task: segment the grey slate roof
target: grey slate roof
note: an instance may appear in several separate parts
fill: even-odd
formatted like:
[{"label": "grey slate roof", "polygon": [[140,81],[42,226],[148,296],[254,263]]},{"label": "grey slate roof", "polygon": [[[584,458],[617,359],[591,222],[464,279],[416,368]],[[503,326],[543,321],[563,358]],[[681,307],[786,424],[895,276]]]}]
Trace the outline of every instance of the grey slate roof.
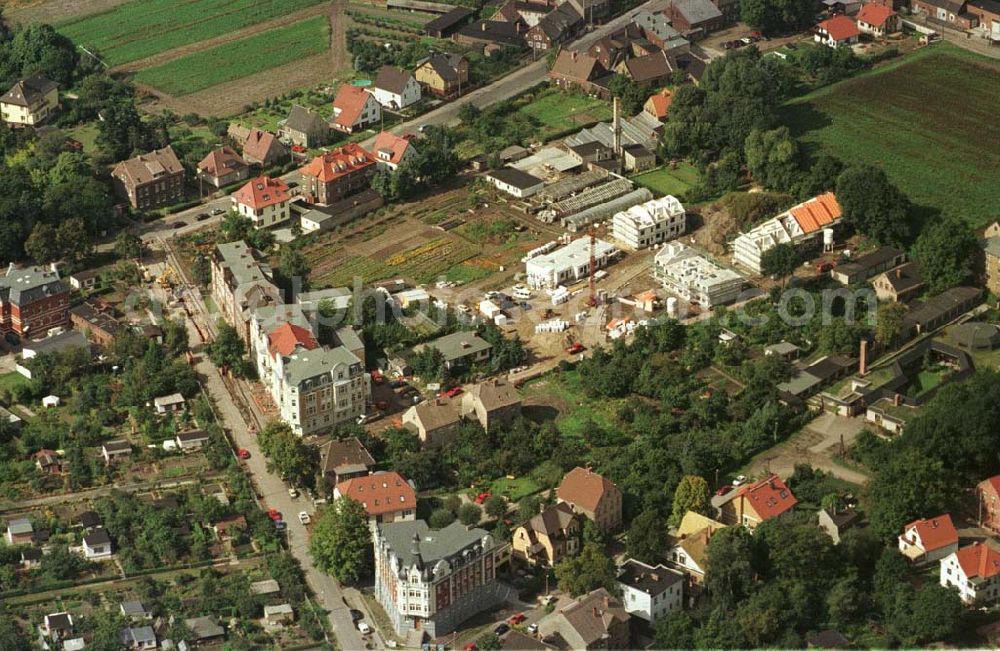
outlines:
[{"label": "grey slate roof", "polygon": [[424,32],[429,33],[441,31],[445,31],[454,26],[468,19],[474,12],[468,8],[460,7],[454,7],[446,13],[430,21],[424,25]]},{"label": "grey slate roof", "polygon": [[24,534],[33,532],[33,528],[30,521],[26,518],[17,518],[8,522],[8,531],[13,535]]},{"label": "grey slate roof", "polygon": [[543,180],[515,168],[507,167],[503,167],[492,171],[487,175],[507,184],[522,190],[537,186],[543,182]]},{"label": "grey slate roof", "polygon": [[482,351],[491,349],[491,345],[473,332],[467,331],[459,331],[414,347],[414,351],[418,352],[426,347],[434,348],[440,351],[446,361],[453,361],[471,355],[477,354]]},{"label": "grey slate roof", "polygon": [[408,71],[391,66],[385,65],[380,69],[373,85],[374,88],[385,90],[391,93],[398,94],[402,94],[409,80],[413,78],[412,74]]},{"label": "grey slate roof", "polygon": [[620,566],[618,581],[652,596],[657,596],[673,585],[684,580],[684,574],[670,569],[662,565],[650,566],[633,559],[628,559]]},{"label": "grey slate roof", "polygon": [[459,79],[457,68],[464,58],[461,54],[450,54],[432,53],[429,57],[425,58],[418,62],[416,67],[418,68],[428,63],[442,79],[447,82],[457,83]]},{"label": "grey slate roof", "polygon": [[151,626],[140,626],[127,628],[121,631],[121,642],[131,648],[151,643],[155,645],[156,637],[154,630]]},{"label": "grey slate roof", "polygon": [[[426,565],[431,565],[439,560],[446,559],[460,553],[468,547],[482,543],[489,534],[485,530],[477,528],[470,529],[458,522],[454,522],[449,526],[439,530],[431,530],[424,520],[414,520],[379,525],[383,537],[403,566],[409,566],[414,560],[414,534],[420,539],[418,549],[422,562]],[[490,535],[489,541],[491,545],[495,544]]]},{"label": "grey slate roof", "polygon": [[65,331],[65,332],[38,340],[26,343],[23,348],[33,351],[37,354],[45,354],[65,351],[75,348],[89,348],[89,342],[84,334],[76,330]]},{"label": "grey slate roof", "polygon": [[284,124],[286,129],[307,133],[324,130],[326,127],[326,123],[319,114],[297,104],[292,106],[289,114]]},{"label": "grey slate roof", "polygon": [[308,351],[297,352],[289,357],[285,365],[285,378],[291,386],[298,386],[303,382],[334,371],[339,366],[349,366],[361,364],[361,360],[343,346],[332,348],[321,348]]},{"label": "grey slate roof", "polygon": [[6,93],[0,99],[0,103],[29,107],[35,104],[43,99],[45,95],[53,89],[58,87],[58,84],[39,75],[34,75],[18,82]]},{"label": "grey slate roof", "polygon": [[202,616],[200,617],[185,619],[184,622],[187,627],[193,634],[195,640],[208,639],[224,635],[224,629],[210,616]]},{"label": "grey slate roof", "polygon": [[4,276],[0,277],[0,303],[9,302],[19,305],[24,305],[68,290],[59,278],[58,272],[42,267],[31,267],[19,269],[11,265]]},{"label": "grey slate roof", "polygon": [[718,8],[708,0],[671,0],[671,4],[678,9],[692,26],[705,21],[721,18],[722,15]]},{"label": "grey slate roof", "polygon": [[83,537],[83,541],[89,546],[108,544],[112,542],[106,530],[98,528]]}]

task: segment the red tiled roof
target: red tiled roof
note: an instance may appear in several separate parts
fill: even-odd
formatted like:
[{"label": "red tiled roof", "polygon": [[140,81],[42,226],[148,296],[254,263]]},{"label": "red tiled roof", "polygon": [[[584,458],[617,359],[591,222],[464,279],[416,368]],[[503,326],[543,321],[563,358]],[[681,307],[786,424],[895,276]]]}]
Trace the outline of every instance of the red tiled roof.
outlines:
[{"label": "red tiled roof", "polygon": [[288,186],[282,179],[262,176],[251,180],[234,193],[235,200],[240,204],[245,205],[257,210],[273,205],[289,201]]},{"label": "red tiled roof", "polygon": [[1000,495],[1000,475],[996,475],[980,482],[980,487],[983,488],[988,484],[993,490],[993,491]]},{"label": "red tiled roof", "polygon": [[826,31],[832,39],[838,42],[858,37],[860,33],[856,24],[852,19],[844,15],[838,15],[818,23],[818,27]]},{"label": "red tiled roof", "polygon": [[790,209],[789,212],[798,224],[802,231],[807,234],[815,231],[840,219],[842,211],[833,192],[827,192]]},{"label": "red tiled roof", "polygon": [[668,89],[664,89],[661,91],[651,96],[648,101],[652,104],[655,117],[662,119],[666,117],[670,106],[672,103],[672,92]]},{"label": "red tiled roof", "polygon": [[775,474],[771,475],[753,484],[747,484],[740,489],[740,495],[760,518],[762,522],[779,516],[798,504],[797,499],[783,481]]},{"label": "red tiled roof", "polygon": [[957,551],[956,555],[958,562],[967,578],[976,577],[987,579],[1000,574],[1000,553],[981,543],[977,542]]},{"label": "red tiled roof", "polygon": [[244,156],[249,156],[258,160],[266,160],[268,152],[276,141],[275,135],[269,132],[260,130],[255,128],[251,130],[243,147]]},{"label": "red tiled roof", "polygon": [[247,167],[247,163],[234,150],[226,145],[212,151],[201,160],[198,165],[198,169],[212,176],[223,176],[228,173],[237,169]]},{"label": "red tiled roof", "polygon": [[914,528],[926,553],[954,544],[958,543],[958,535],[949,513],[933,518],[917,520],[908,524],[904,527],[904,534]]},{"label": "red tiled roof", "polygon": [[593,472],[588,468],[577,467],[565,475],[557,490],[557,497],[562,500],[578,506],[588,511],[596,511],[599,501],[605,494],[619,490],[615,484],[601,475]]},{"label": "red tiled roof", "polygon": [[322,182],[329,182],[350,172],[375,164],[375,159],[373,155],[355,143],[350,143],[341,147],[334,149],[316,157],[300,170],[303,175],[315,177]]},{"label": "red tiled roof", "polygon": [[897,13],[891,9],[879,4],[870,3],[863,5],[857,16],[857,20],[876,27],[882,27],[889,18]]},{"label": "red tiled roof", "polygon": [[317,348],[318,344],[310,331],[300,326],[284,323],[268,333],[269,344],[268,348],[272,355],[276,352],[283,356],[291,355],[298,346],[311,350]]},{"label": "red tiled roof", "polygon": [[336,490],[343,497],[348,497],[363,504],[368,514],[372,516],[399,511],[399,510],[416,508],[416,495],[414,490],[403,476],[396,472],[386,472],[345,480],[337,485]]},{"label": "red tiled roof", "polygon": [[401,162],[406,151],[411,145],[412,135],[408,134],[401,137],[391,133],[383,131],[377,136],[372,149],[374,155],[381,161],[386,160],[381,157],[382,150],[390,152],[390,157],[387,162],[397,165]]},{"label": "red tiled roof", "polygon": [[333,122],[346,128],[352,127],[358,120],[370,98],[374,101],[373,97],[362,88],[347,84],[341,84],[333,103],[336,117]]}]

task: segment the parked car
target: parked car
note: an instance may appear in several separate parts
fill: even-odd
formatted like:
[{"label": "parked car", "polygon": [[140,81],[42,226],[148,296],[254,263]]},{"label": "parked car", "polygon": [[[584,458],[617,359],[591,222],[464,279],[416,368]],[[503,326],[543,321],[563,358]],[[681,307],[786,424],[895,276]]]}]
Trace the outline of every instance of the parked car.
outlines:
[{"label": "parked car", "polygon": [[517,625],[523,622],[527,617],[522,613],[518,613],[508,618],[508,623],[511,625]]},{"label": "parked car", "polygon": [[836,261],[822,261],[816,264],[816,272],[819,274],[827,273],[836,267]]},{"label": "parked car", "polygon": [[445,391],[445,395],[450,398],[454,397],[462,393],[463,391],[462,387],[457,386]]},{"label": "parked car", "polygon": [[282,520],[282,516],[281,512],[274,508],[268,508],[268,514],[269,518],[276,522]]},{"label": "parked car", "polygon": [[282,520],[278,520],[276,521],[275,522],[275,526],[276,530],[281,531],[283,531],[287,529],[287,523]]},{"label": "parked car", "polygon": [[392,389],[396,389],[401,388],[407,386],[407,383],[403,380],[393,380],[388,384]]},{"label": "parked car", "polygon": [[716,492],[716,496],[722,496],[727,494],[733,490],[733,487],[727,485],[719,488]]},{"label": "parked car", "polygon": [[211,215],[217,215],[222,214],[227,211],[221,208],[213,208],[210,212]]},{"label": "parked car", "polygon": [[537,634],[538,630],[538,625],[537,623],[533,623],[529,625],[528,624],[527,630],[529,634],[533,635]]},{"label": "parked car", "polygon": [[250,452],[244,448],[240,448],[237,453],[239,458],[245,460],[250,458],[251,456]]},{"label": "parked car", "polygon": [[500,636],[505,634],[510,631],[510,627],[507,623],[502,623],[495,627],[493,631],[495,635]]},{"label": "parked car", "polygon": [[203,221],[209,218],[211,216],[207,213],[200,213],[196,215],[195,219],[198,223],[199,222]]},{"label": "parked car", "polygon": [[172,229],[178,229],[182,228],[187,225],[183,222],[178,221],[171,224],[170,227]]},{"label": "parked car", "polygon": [[747,482],[747,477],[744,475],[739,475],[733,480],[732,484],[735,488]]},{"label": "parked car", "polygon": [[581,343],[577,342],[570,346],[565,349],[566,354],[576,354],[584,351],[586,349]]},{"label": "parked car", "polygon": [[357,626],[358,630],[364,635],[371,634],[372,630],[370,626],[364,621],[358,621]]},{"label": "parked car", "polygon": [[305,147],[301,145],[292,145],[291,150],[292,152],[299,153],[303,153],[307,151],[306,147]]},{"label": "parked car", "polygon": [[482,492],[477,495],[474,501],[476,504],[481,505],[488,499],[493,495],[488,492]]},{"label": "parked car", "polygon": [[297,498],[299,494],[298,490],[294,487],[290,487],[289,486],[288,491],[289,496],[293,499]]},{"label": "parked car", "polygon": [[312,521],[310,516],[307,512],[303,511],[298,513],[298,519],[302,525],[307,525]]},{"label": "parked car", "polygon": [[360,610],[354,609],[350,609],[350,613],[352,620],[352,622],[356,623],[362,620],[364,616]]},{"label": "parked car", "polygon": [[383,400],[379,401],[378,400],[375,404],[376,408],[383,411],[387,409],[389,405],[387,401]]}]

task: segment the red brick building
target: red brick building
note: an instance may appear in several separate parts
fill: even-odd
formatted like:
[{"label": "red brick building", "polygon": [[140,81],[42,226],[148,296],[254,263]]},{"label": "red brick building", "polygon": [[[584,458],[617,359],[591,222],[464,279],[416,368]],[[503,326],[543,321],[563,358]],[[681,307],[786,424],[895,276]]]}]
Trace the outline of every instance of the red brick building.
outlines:
[{"label": "red brick building", "polygon": [[976,487],[978,505],[978,519],[983,527],[987,528],[1000,533],[1000,475],[996,475],[981,482]]},{"label": "red brick building", "polygon": [[12,264],[0,279],[0,335],[14,333],[23,338],[42,337],[51,328],[68,325],[69,289],[60,279],[57,271],[46,267],[33,267],[18,269]]},{"label": "red brick building", "polygon": [[329,204],[368,188],[377,169],[375,156],[355,143],[350,143],[319,155],[301,169],[304,187],[303,191],[310,203]]}]

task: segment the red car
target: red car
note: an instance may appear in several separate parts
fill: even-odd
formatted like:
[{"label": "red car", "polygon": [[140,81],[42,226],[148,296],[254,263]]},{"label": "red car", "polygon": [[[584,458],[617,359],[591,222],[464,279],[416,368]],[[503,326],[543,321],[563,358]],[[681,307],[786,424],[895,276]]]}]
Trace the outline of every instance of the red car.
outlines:
[{"label": "red car", "polygon": [[816,272],[820,274],[829,272],[836,267],[836,263],[831,261],[825,261],[816,264]]},{"label": "red car", "polygon": [[512,625],[517,625],[523,622],[527,617],[522,613],[517,613],[509,618],[508,622]]},{"label": "red car", "polygon": [[445,395],[450,398],[454,397],[462,393],[463,389],[458,386],[452,388],[445,392]]},{"label": "red car", "polygon": [[488,499],[491,497],[491,493],[487,492],[483,492],[478,494],[474,501],[475,503],[480,505],[484,503]]},{"label": "red car", "polygon": [[244,448],[240,448],[237,453],[239,458],[244,460],[249,459],[251,455],[249,451],[248,450]]},{"label": "red car", "polygon": [[381,371],[377,370],[372,371],[371,375],[372,381],[376,384],[382,384],[385,380],[384,376]]},{"label": "red car", "polygon": [[464,651],[477,651],[478,648],[474,642],[468,642],[470,643],[466,643],[464,647],[463,646]]},{"label": "red car", "polygon": [[566,348],[565,351],[568,354],[576,354],[581,352],[585,350],[585,347],[581,343],[577,342]]},{"label": "red car", "polygon": [[388,407],[388,402],[383,400],[384,401],[379,401],[375,403],[375,406],[380,410],[385,411]]},{"label": "red car", "polygon": [[722,496],[727,494],[732,491],[733,487],[728,485],[724,485],[717,490],[715,494],[718,496]]},{"label": "red car", "polygon": [[291,148],[292,151],[298,153],[302,153],[306,151],[306,147],[299,145],[293,145]]},{"label": "red car", "polygon": [[268,509],[268,514],[269,518],[276,522],[282,520],[282,516],[281,512],[274,508]]}]

